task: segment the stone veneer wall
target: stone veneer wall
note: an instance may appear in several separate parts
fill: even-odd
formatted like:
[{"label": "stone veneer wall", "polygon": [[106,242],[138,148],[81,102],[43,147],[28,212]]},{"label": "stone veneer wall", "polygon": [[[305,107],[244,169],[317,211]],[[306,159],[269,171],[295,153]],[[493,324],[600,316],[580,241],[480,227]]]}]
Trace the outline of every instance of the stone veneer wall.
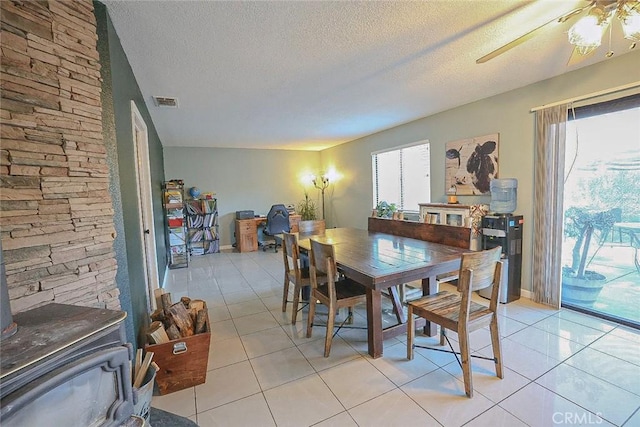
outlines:
[{"label": "stone veneer wall", "polygon": [[102,133],[101,82],[99,58],[97,50],[96,22],[91,1],[20,1],[0,0],[1,32],[0,177],[0,228],[11,306],[14,313],[52,302],[119,309],[120,305],[115,279],[117,267],[113,246],[115,235],[112,201],[109,191],[109,175]]}]

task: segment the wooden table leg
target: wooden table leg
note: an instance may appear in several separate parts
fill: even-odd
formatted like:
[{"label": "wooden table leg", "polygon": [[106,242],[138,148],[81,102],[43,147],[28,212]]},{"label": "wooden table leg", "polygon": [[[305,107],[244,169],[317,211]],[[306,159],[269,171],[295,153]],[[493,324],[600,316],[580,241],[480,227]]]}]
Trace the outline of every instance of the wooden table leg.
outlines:
[{"label": "wooden table leg", "polygon": [[[431,276],[422,280],[422,284],[423,296],[428,295],[434,294],[438,292],[438,284],[435,276]],[[437,325],[427,321],[424,327],[423,332],[428,336],[437,336]]]},{"label": "wooden table leg", "polygon": [[382,314],[381,307],[381,292],[373,290],[367,287],[366,291],[367,315],[368,352],[372,358],[378,358],[382,356],[383,352]]},{"label": "wooden table leg", "polygon": [[393,286],[389,288],[389,293],[392,301],[393,307],[394,312],[399,323],[406,323],[407,319],[398,290],[399,287],[404,286],[402,285],[398,286]]}]

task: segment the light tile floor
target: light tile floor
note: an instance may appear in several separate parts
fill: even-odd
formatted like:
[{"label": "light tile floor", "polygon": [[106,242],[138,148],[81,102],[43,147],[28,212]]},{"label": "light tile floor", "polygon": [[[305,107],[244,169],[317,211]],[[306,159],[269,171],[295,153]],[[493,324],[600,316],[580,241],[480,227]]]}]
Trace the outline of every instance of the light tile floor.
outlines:
[{"label": "light tile floor", "polygon": [[[290,304],[286,313],[281,312],[283,264],[281,252],[258,252],[242,254],[227,252],[193,258],[189,269],[170,270],[165,287],[175,301],[184,296],[207,300],[212,332],[206,384],[162,396],[154,396],[152,406],[191,418],[201,426],[429,426],[542,426],[563,425],[640,426],[640,331],[567,310],[556,311],[524,299],[500,307],[500,322],[505,370],[504,380],[497,379],[491,361],[473,359],[474,399],[465,397],[460,367],[451,354],[418,349],[414,360],[406,361],[406,335],[384,341],[384,357],[372,360],[367,353],[366,331],[362,329],[344,329],[334,338],[330,358],[323,358],[324,328],[315,325],[312,338],[305,338],[306,311],[302,312],[295,327],[290,324]],[[478,354],[491,355],[489,330],[480,330],[471,334],[471,346]],[[355,325],[366,325],[364,307],[357,307]],[[419,343],[437,343],[437,339],[418,336]],[[450,334],[456,347],[456,334]]]}]

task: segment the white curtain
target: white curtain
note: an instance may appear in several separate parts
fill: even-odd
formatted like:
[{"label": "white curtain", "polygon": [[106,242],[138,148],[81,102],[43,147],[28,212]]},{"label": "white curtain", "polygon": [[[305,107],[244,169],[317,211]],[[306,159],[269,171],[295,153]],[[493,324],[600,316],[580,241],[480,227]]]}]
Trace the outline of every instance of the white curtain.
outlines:
[{"label": "white curtain", "polygon": [[566,124],[569,105],[565,104],[536,111],[535,185],[533,228],[533,268],[532,275],[533,299],[537,302],[559,308],[561,297],[561,274],[562,266],[561,255],[563,224],[563,187],[565,159]]}]

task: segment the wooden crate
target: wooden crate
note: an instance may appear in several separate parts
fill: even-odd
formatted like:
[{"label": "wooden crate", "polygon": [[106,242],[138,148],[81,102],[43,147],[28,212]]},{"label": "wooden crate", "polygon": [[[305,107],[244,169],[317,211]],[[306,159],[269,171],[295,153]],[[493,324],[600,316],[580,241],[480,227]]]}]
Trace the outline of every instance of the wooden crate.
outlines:
[{"label": "wooden crate", "polygon": [[188,337],[175,340],[160,344],[147,344],[144,350],[154,352],[154,361],[160,368],[156,375],[156,382],[161,395],[167,394],[205,383],[206,379],[211,333],[209,318],[207,316],[206,325],[206,332]]}]

